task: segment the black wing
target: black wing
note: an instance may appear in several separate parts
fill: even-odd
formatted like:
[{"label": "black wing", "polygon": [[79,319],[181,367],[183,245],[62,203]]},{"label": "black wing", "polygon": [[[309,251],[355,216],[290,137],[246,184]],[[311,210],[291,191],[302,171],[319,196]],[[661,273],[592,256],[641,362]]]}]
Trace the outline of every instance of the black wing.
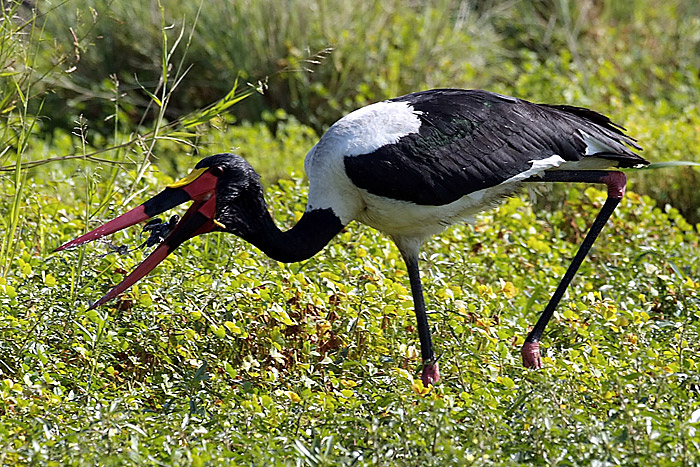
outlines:
[{"label": "black wing", "polygon": [[[347,157],[344,161],[347,174],[357,186],[377,195],[424,205],[443,205],[454,201],[467,194],[497,185],[531,168],[534,160],[545,159],[555,154],[568,161],[577,161],[587,157],[610,158],[612,166],[628,167],[647,163],[644,159],[632,152],[627,146],[639,149],[634,140],[624,134],[621,128],[602,115],[581,107],[541,105],[484,91],[470,90],[442,89],[411,94],[391,100],[410,103],[422,122],[419,132],[402,137],[397,143],[384,146],[369,154]],[[600,143],[601,151],[587,156],[582,131]]]}]

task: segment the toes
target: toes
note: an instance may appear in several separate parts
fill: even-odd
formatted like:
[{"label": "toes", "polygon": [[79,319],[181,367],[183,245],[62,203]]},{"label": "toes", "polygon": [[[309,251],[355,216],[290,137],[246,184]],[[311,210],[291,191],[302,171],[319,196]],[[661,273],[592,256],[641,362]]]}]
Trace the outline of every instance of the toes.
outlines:
[{"label": "toes", "polygon": [[523,365],[527,368],[539,369],[543,367],[539,347],[539,343],[535,342],[527,342],[523,344],[521,349],[521,353],[523,360]]},{"label": "toes", "polygon": [[421,378],[424,385],[426,387],[430,384],[436,385],[440,381],[440,377],[438,363],[434,362],[435,363],[430,363],[424,364],[422,371]]}]

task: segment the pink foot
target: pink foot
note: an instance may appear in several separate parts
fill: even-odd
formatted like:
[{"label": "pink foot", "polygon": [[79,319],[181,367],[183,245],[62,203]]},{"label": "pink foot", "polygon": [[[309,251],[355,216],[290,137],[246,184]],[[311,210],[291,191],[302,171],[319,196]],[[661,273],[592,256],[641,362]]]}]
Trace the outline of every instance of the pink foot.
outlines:
[{"label": "pink foot", "polygon": [[521,351],[523,362],[524,367],[528,368],[539,369],[543,367],[540,355],[539,344],[538,342],[525,342],[522,347]]},{"label": "pink foot", "polygon": [[430,384],[436,385],[440,380],[440,375],[439,373],[438,362],[424,364],[422,371],[421,378],[424,386],[426,387]]}]

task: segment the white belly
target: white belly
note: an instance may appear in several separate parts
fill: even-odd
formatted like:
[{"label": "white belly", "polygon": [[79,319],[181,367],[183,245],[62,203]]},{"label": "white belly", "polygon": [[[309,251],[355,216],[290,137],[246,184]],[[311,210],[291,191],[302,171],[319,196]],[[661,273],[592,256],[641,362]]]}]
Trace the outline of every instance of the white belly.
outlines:
[{"label": "white belly", "polygon": [[447,227],[458,222],[472,222],[475,215],[494,206],[503,198],[513,193],[518,187],[519,183],[506,183],[469,194],[449,204],[438,206],[419,205],[405,201],[394,200],[373,195],[361,189],[365,207],[355,216],[357,220],[388,234],[394,237],[408,237],[424,239],[441,232]]}]

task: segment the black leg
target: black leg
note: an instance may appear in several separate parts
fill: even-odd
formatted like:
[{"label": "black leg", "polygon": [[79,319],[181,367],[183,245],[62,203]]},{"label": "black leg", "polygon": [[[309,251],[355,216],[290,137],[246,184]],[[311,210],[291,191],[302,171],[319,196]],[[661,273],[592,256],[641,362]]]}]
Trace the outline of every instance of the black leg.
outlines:
[{"label": "black leg", "polygon": [[430,329],[427,316],[419,270],[417,254],[408,254],[401,251],[407,266],[413,298],[419,336],[423,366],[421,378],[425,386],[437,383],[440,378],[438,366],[434,353]]},{"label": "black leg", "polygon": [[530,182],[570,182],[603,183],[608,186],[608,197],[592,225],[570,265],[536,324],[527,337],[521,350],[524,366],[531,368],[541,368],[542,364],[539,349],[539,341],[545,328],[567,288],[605,224],[612,214],[624,195],[626,183],[626,177],[622,172],[608,171],[561,171],[547,172],[541,177],[526,180]]}]

